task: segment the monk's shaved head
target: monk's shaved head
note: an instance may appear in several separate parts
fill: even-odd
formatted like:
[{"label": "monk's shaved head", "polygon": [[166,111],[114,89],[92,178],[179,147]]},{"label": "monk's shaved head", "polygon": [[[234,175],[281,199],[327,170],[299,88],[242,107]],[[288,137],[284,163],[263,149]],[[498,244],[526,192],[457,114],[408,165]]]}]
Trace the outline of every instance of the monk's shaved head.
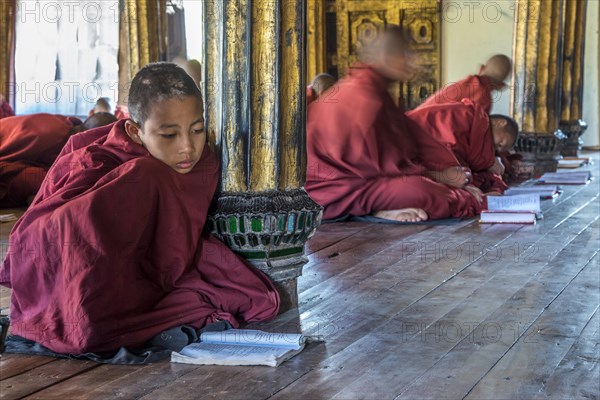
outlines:
[{"label": "monk's shaved head", "polygon": [[377,37],[369,44],[365,44],[361,46],[358,52],[359,58],[364,63],[370,64],[379,60],[381,53],[392,54],[406,53],[410,51],[409,38],[405,30],[396,25],[388,25],[379,32],[377,33]]},{"label": "monk's shaved head", "polygon": [[496,55],[492,56],[480,70],[480,75],[484,75],[489,77],[493,79],[497,82],[503,82],[510,75],[512,68],[512,61],[508,56],[501,54]]},{"label": "monk's shaved head", "polygon": [[96,102],[96,104],[94,108],[95,112],[101,113],[102,112],[110,112],[111,108],[109,99],[105,97],[100,97]]},{"label": "monk's shaved head", "polygon": [[142,126],[152,111],[152,107],[166,100],[175,98],[181,100],[189,96],[198,98],[202,102],[202,96],[199,88],[190,75],[182,68],[173,63],[161,62],[149,64],[142,68],[133,78],[129,92],[128,105],[129,112],[132,120]]},{"label": "monk's shaved head", "polygon": [[405,30],[396,25],[387,25],[382,31],[378,32],[376,39],[367,45],[363,45],[359,51],[359,57],[362,62],[369,65],[379,73],[383,77],[390,81],[407,81],[411,79],[416,71],[413,62],[413,52],[410,45],[411,42],[410,37]]},{"label": "monk's shaved head", "polygon": [[334,85],[336,82],[336,78],[331,75],[326,73],[322,73],[315,76],[312,81],[311,86],[315,94],[315,98],[317,98],[324,92]]},{"label": "monk's shaved head", "polygon": [[87,130],[96,128],[108,125],[117,121],[117,118],[113,114],[106,112],[99,112],[101,113],[96,113],[85,120],[83,124],[83,130]]}]

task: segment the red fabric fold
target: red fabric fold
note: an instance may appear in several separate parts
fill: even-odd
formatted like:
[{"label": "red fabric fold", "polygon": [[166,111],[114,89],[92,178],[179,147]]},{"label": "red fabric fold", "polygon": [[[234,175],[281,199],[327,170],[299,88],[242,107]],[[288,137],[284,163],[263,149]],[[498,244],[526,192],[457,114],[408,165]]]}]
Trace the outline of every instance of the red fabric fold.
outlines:
[{"label": "red fabric fold", "polygon": [[190,173],[182,175],[150,156],[146,150],[129,139],[124,131],[124,120],[110,126],[74,136],[50,170],[35,201],[14,227],[10,237],[8,254],[0,269],[0,284],[12,287],[11,308],[11,325],[12,333],[38,342],[58,353],[110,352],[123,346],[133,348],[141,346],[150,338],[171,327],[188,324],[198,328],[217,319],[226,320],[233,325],[270,319],[277,315],[279,297],[272,283],[258,270],[250,266],[204,229],[208,209],[217,186],[218,162],[207,146],[201,159]]},{"label": "red fabric fold", "polygon": [[28,197],[35,195],[47,171],[55,160],[69,137],[74,126],[82,122],[76,119],[59,115],[44,114],[34,114],[30,115],[5,118],[0,121],[0,207],[13,207],[25,205]]},{"label": "red fabric fold", "polygon": [[489,77],[481,75],[471,75],[460,81],[447,85],[426,99],[419,107],[425,107],[438,104],[445,104],[459,102],[463,99],[468,99],[475,103],[480,105],[488,115],[491,111],[493,100],[492,93],[495,89]]}]

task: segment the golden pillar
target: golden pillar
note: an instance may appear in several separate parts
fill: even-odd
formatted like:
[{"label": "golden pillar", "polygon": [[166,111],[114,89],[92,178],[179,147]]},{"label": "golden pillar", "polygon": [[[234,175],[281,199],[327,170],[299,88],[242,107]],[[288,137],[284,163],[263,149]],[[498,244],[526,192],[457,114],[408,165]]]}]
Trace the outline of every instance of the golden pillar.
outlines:
[{"label": "golden pillar", "polygon": [[513,85],[514,89],[512,101],[513,114],[522,131],[516,147],[517,151],[523,155],[524,159],[523,165],[528,167],[529,173],[534,174],[555,170],[565,138],[564,134],[559,129],[559,123],[562,110],[561,103],[561,93],[563,73],[563,48],[562,43],[564,26],[565,0],[517,0],[515,15],[515,36]]},{"label": "golden pillar", "polygon": [[119,0],[119,9],[120,13],[119,24],[119,99],[118,104],[126,104],[126,97],[129,90],[129,84],[140,68],[152,62],[166,61],[167,38],[166,34],[167,24],[167,0]]},{"label": "golden pillar", "polygon": [[313,78],[318,74],[327,72],[326,33],[326,11],[327,5],[326,0],[307,0],[307,20],[308,24],[307,29],[307,81]]},{"label": "golden pillar", "polygon": [[0,0],[0,31],[2,39],[0,42],[0,94],[4,96],[7,102],[12,103],[11,97],[14,95],[14,92],[12,83],[14,79],[14,57],[16,10],[16,0]]},{"label": "golden pillar", "polygon": [[312,201],[302,187],[305,177],[305,72],[306,0],[206,0],[204,4],[205,46],[205,73],[204,86],[207,130],[211,143],[221,157],[221,191],[209,221],[212,232],[233,249],[269,275],[279,288],[284,309],[297,305],[296,280],[307,260],[304,254],[304,244],[321,222],[322,208]]},{"label": "golden pillar", "polygon": [[582,119],[582,111],[584,71],[585,37],[586,14],[587,0],[566,0],[566,6],[565,15],[564,56],[563,81],[562,88],[562,107],[560,129],[567,135],[567,141],[561,153],[565,156],[577,156],[582,144],[581,136],[587,129],[587,125]]}]

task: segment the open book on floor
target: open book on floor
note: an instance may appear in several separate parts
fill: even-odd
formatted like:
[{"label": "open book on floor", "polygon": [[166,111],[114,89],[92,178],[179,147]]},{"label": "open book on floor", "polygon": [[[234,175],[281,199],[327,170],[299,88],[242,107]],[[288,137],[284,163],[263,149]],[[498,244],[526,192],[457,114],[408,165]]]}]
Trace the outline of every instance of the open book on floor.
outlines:
[{"label": "open book on floor", "polygon": [[562,168],[569,169],[578,168],[582,166],[587,165],[590,163],[591,159],[587,157],[564,157],[564,158],[558,161],[558,168]]},{"label": "open book on floor", "polygon": [[578,185],[582,185],[586,184],[591,180],[592,176],[591,171],[584,170],[580,171],[551,172],[543,174],[539,181],[548,184],[559,184]]},{"label": "open book on floor", "polygon": [[301,334],[281,333],[270,333],[257,330],[250,330],[233,329],[219,332],[206,332],[201,334],[199,342],[188,345],[179,352],[173,352],[171,356],[171,362],[204,365],[256,365],[277,366],[301,352],[304,348],[307,339]]},{"label": "open book on floor", "polygon": [[540,197],[536,194],[521,194],[523,195],[503,196],[487,196],[487,210],[482,211],[480,217],[480,223],[515,224],[535,224],[536,220],[542,218],[540,204]]},{"label": "open book on floor", "polygon": [[556,198],[561,192],[560,187],[556,185],[532,185],[530,186],[526,186],[512,187],[506,190],[504,193],[505,196],[511,196],[523,194],[538,194],[541,199],[549,199]]}]

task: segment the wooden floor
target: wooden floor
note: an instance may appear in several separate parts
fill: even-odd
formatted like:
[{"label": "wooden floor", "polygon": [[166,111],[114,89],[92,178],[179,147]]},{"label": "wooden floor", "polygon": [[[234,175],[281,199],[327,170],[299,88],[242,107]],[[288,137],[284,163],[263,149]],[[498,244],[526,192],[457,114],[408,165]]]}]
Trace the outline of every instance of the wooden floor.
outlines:
[{"label": "wooden floor", "polygon": [[[310,262],[299,282],[300,308],[279,316],[274,322],[260,325],[260,329],[324,335],[326,343],[311,344],[305,351],[279,367],[215,367],[172,364],[167,361],[140,367],[99,365],[89,362],[4,354],[0,362],[0,398],[67,399],[195,399],[204,398],[243,399],[421,399],[425,398],[512,399],[598,399],[600,395],[600,258],[599,199],[600,173],[597,160],[593,168],[596,178],[590,185],[565,187],[565,193],[554,201],[543,201],[544,219],[535,226],[481,225],[471,221],[449,226],[398,226],[351,223],[324,225],[308,245]],[[2,292],[1,307],[8,305],[8,290]],[[7,238],[8,226],[0,225],[2,240]]]}]

